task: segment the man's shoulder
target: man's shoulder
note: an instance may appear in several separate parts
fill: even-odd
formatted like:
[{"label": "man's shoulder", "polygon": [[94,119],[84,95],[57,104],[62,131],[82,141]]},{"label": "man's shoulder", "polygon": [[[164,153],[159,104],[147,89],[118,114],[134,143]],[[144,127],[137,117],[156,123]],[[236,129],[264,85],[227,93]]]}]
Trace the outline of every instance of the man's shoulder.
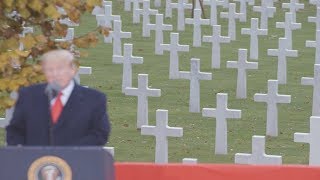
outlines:
[{"label": "man's shoulder", "polygon": [[19,92],[32,93],[37,93],[44,92],[45,86],[46,88],[46,83],[40,83],[36,84],[33,84],[29,86],[23,87],[20,88]]},{"label": "man's shoulder", "polygon": [[84,87],[80,85],[76,85],[76,86],[80,91],[82,93],[87,97],[92,97],[90,98],[94,97],[101,98],[106,98],[106,94],[105,94],[102,92],[98,90],[92,88],[86,87]]}]

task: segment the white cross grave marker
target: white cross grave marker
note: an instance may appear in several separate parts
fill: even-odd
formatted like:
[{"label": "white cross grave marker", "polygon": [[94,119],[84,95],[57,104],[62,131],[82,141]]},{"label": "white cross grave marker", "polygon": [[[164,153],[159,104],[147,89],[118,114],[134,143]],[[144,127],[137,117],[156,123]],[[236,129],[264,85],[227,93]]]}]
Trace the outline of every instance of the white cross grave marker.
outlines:
[{"label": "white cross grave marker", "polygon": [[178,52],[189,52],[189,45],[180,45],[179,42],[179,33],[170,33],[170,44],[161,44],[161,47],[163,50],[170,51],[170,56],[169,75],[169,79],[178,79],[179,77],[179,59]]},{"label": "white cross grave marker", "polygon": [[236,40],[236,24],[235,20],[238,19],[242,20],[239,18],[244,15],[241,13],[236,13],[236,4],[234,3],[230,3],[229,6],[229,12],[221,12],[220,16],[222,17],[220,18],[227,18],[228,20],[228,38],[229,36],[231,40]]},{"label": "white cross grave marker", "polygon": [[110,5],[112,8],[112,1],[107,1],[103,0],[102,5],[100,6],[95,6],[91,14],[97,16],[95,15],[100,15],[105,13],[105,8],[104,10],[105,5]]},{"label": "white cross grave marker", "polygon": [[138,97],[137,114],[137,128],[141,128],[142,125],[148,125],[148,97],[160,97],[161,95],[161,90],[159,89],[152,89],[148,87],[148,74],[138,74],[138,88],[126,87],[125,90],[125,95],[136,96]]},{"label": "white cross grave marker", "polygon": [[306,47],[314,47],[316,49],[315,56],[315,64],[320,64],[320,30],[317,30],[316,33],[316,40],[314,41],[308,41],[307,39],[306,43]]},{"label": "white cross grave marker", "polygon": [[210,7],[210,24],[213,25],[218,25],[217,16],[218,10],[217,12],[218,0],[204,0],[203,3],[205,5],[211,6]]},{"label": "white cross grave marker", "polygon": [[112,12],[112,6],[110,5],[105,5],[104,8],[104,14],[100,14],[96,15],[96,19],[98,23],[97,24],[104,27],[112,28],[112,22],[114,22],[116,20],[120,21],[121,19],[122,18],[118,15],[113,15]]},{"label": "white cross grave marker", "polygon": [[247,59],[247,49],[239,49],[238,52],[238,62],[236,61],[227,61],[227,68],[236,68],[238,69],[237,82],[237,86],[236,97],[239,98],[246,98],[247,96],[247,80],[246,73],[247,69],[258,69],[258,63],[256,62],[248,62]]},{"label": "white cross grave marker", "polygon": [[14,107],[12,107],[10,108],[5,110],[5,118],[0,118],[0,128],[4,128],[9,124],[12,117],[14,111]]},{"label": "white cross grave marker", "polygon": [[103,147],[103,149],[110,153],[112,156],[113,158],[115,153],[114,151],[114,147]]},{"label": "white cross grave marker", "polygon": [[147,31],[154,30],[155,32],[155,54],[160,55],[164,54],[163,53],[163,49],[161,48],[161,44],[163,44],[163,31],[172,31],[172,25],[164,24],[163,23],[163,14],[156,14],[156,24],[147,24]]},{"label": "white cross grave marker", "polygon": [[267,104],[267,124],[266,122],[267,127],[266,134],[270,136],[278,136],[278,111],[277,104],[280,103],[290,103],[291,101],[291,95],[282,95],[278,94],[278,81],[276,80],[268,80],[268,94],[255,93],[254,97],[254,101],[257,102],[266,102]]},{"label": "white cross grave marker", "polygon": [[[14,112],[14,108],[15,108],[13,105],[12,107],[5,110],[5,118],[0,118],[0,128],[4,128],[10,123],[12,116]],[[10,93],[10,98],[14,100],[17,100],[18,96],[18,93],[15,91],[14,91]]]},{"label": "white cross grave marker", "polygon": [[309,3],[315,5],[316,5],[317,9],[318,8],[320,7],[320,1],[318,0],[309,0]]},{"label": "white cross grave marker", "polygon": [[136,24],[140,23],[140,17],[138,13],[140,9],[140,3],[143,3],[143,0],[134,0],[133,3],[133,23]]},{"label": "white cross grave marker", "polygon": [[[67,42],[72,43],[72,42],[74,39],[74,28],[68,28],[67,31],[67,33],[65,37],[60,39],[55,39],[55,42]],[[74,46],[75,48],[74,44],[71,44],[70,49],[71,51],[74,50]]]},{"label": "white cross grave marker", "polygon": [[278,62],[277,79],[279,80],[279,84],[286,84],[287,80],[287,61],[286,57],[297,57],[298,55],[298,51],[296,50],[291,50],[287,49],[287,40],[284,38],[279,38],[279,48],[277,49],[269,49],[267,50],[267,54],[270,56],[278,56]]},{"label": "white cross grave marker", "polygon": [[172,7],[171,6],[172,0],[166,0],[165,11],[165,17],[173,18],[172,17]]},{"label": "white cross grave marker", "polygon": [[320,30],[320,6],[319,8],[318,6],[317,11],[316,17],[313,17],[309,16],[308,18],[308,22],[314,22],[316,25],[316,31],[319,30]]},{"label": "white cross grave marker", "polygon": [[271,2],[273,3],[273,0],[266,0],[262,0],[261,5],[262,6],[255,6],[253,7],[253,11],[262,13],[261,14],[260,23],[260,28],[263,29],[268,29],[268,18],[269,18],[273,17],[275,12],[276,12],[276,8],[269,5],[272,5]]},{"label": "white cross grave marker", "polygon": [[124,11],[131,11],[131,3],[137,0],[124,0]]},{"label": "white cross grave marker", "polygon": [[184,31],[185,29],[185,9],[192,9],[192,4],[188,4],[184,1],[186,0],[178,0],[178,3],[171,3],[171,8],[173,8],[177,9],[178,13],[177,24],[177,30],[180,31]]},{"label": "white cross grave marker", "polygon": [[253,137],[252,135],[252,154],[242,153],[236,153],[235,156],[235,163],[237,164],[241,164],[260,165],[281,165],[282,163],[282,156],[270,155],[265,154],[265,136],[258,136],[254,135]]},{"label": "white cross grave marker", "polygon": [[183,158],[182,163],[185,164],[197,164],[198,160],[194,158]]},{"label": "white cross grave marker", "polygon": [[301,80],[301,84],[304,85],[309,85],[313,86],[313,97],[312,112],[312,116],[320,116],[320,64],[315,64],[314,67],[314,76],[313,78],[307,77],[302,77]]},{"label": "white cross grave marker", "polygon": [[78,84],[80,84],[80,74],[91,75],[92,73],[92,67],[82,66],[80,66],[77,73],[76,74],[74,78],[75,82]]},{"label": "white cross grave marker", "polygon": [[320,164],[320,140],[319,142],[320,137],[320,133],[319,129],[320,125],[320,117],[316,116],[311,116],[310,119],[310,133],[294,133],[294,142],[296,142],[309,143],[310,147],[309,148],[309,165],[314,165],[319,166]]},{"label": "white cross grave marker", "polygon": [[276,28],[284,28],[285,30],[285,37],[287,41],[287,47],[290,51],[292,48],[292,30],[301,29],[301,23],[295,23],[293,20],[293,18],[292,13],[288,12],[286,12],[285,15],[285,22],[276,22]]},{"label": "white cross grave marker", "polygon": [[155,157],[155,163],[168,163],[168,141],[167,137],[182,137],[183,135],[183,128],[177,127],[169,127],[168,124],[168,110],[164,110],[158,109],[156,112],[156,126],[147,126],[143,125],[141,128],[141,134],[144,135],[151,135],[155,136],[156,140]]},{"label": "white cross grave marker", "polygon": [[[70,27],[80,26],[79,25],[79,24],[74,22],[69,19],[71,18],[65,18],[63,19],[59,19],[59,23],[64,24]],[[58,12],[62,15],[67,15],[67,13],[64,9],[63,7],[56,6]]]},{"label": "white cross grave marker", "polygon": [[230,0],[218,0],[217,2],[219,6],[223,6],[221,7],[228,9],[230,4],[229,1]]},{"label": "white cross grave marker", "polygon": [[127,87],[132,87],[132,64],[142,64],[143,62],[143,57],[140,57],[132,56],[132,52],[133,46],[132,44],[124,44],[124,51],[123,56],[115,55],[113,55],[113,62],[117,64],[123,64],[123,68],[122,87],[122,91],[124,94],[126,86]]},{"label": "white cross grave marker", "polygon": [[139,19],[141,14],[143,16],[143,20],[142,35],[144,37],[150,37],[150,28],[147,28],[147,25],[150,24],[150,15],[156,15],[158,12],[158,10],[150,9],[150,1],[148,0],[144,0],[143,3],[143,9],[139,9],[135,11],[138,11]]},{"label": "white cross grave marker", "polygon": [[120,29],[122,29],[122,22],[117,20],[115,20],[114,23],[114,27],[113,31],[110,31],[108,36],[106,37],[104,37],[104,42],[107,43],[111,43],[113,40],[113,55],[119,55],[119,56],[123,54],[122,51],[122,44],[121,39],[126,38],[131,38],[131,32],[124,32]]},{"label": "white cross grave marker", "polygon": [[244,14],[240,17],[240,21],[242,22],[246,22],[247,18],[247,3],[250,5],[254,5],[254,0],[234,0],[234,2],[239,2],[240,4],[240,13]]},{"label": "white cross grave marker", "polygon": [[212,44],[212,50],[211,67],[214,68],[220,68],[220,60],[221,62],[220,53],[220,43],[230,43],[230,37],[222,36],[221,35],[221,26],[219,25],[213,25],[212,28],[212,36],[203,36],[203,42],[211,42]]},{"label": "white cross grave marker", "polygon": [[202,19],[201,16],[202,10],[200,9],[194,9],[194,18],[186,18],[185,21],[186,24],[192,24],[194,28],[193,29],[193,46],[196,47],[201,47],[201,43],[202,41],[201,37],[202,37],[201,29],[201,25],[210,25],[210,20],[208,19]]},{"label": "white cross grave marker", "polygon": [[259,46],[258,36],[261,35],[267,35],[268,33],[268,29],[260,29],[258,23],[259,25],[259,19],[257,18],[251,18],[251,28],[242,28],[241,30],[241,34],[245,34],[250,35],[250,59],[254,59],[257,60],[259,56]]},{"label": "white cross grave marker", "polygon": [[154,6],[157,7],[161,7],[161,0],[154,0]]},{"label": "white cross grave marker", "polygon": [[290,0],[290,3],[282,3],[282,8],[285,8],[290,10],[288,11],[292,13],[293,21],[294,22],[296,22],[296,15],[297,11],[301,10],[299,9],[304,9],[304,4],[299,3],[299,0]]},{"label": "white cross grave marker", "polygon": [[192,58],[190,64],[191,70],[190,72],[184,71],[180,71],[179,74],[179,78],[182,79],[186,79],[190,80],[190,88],[189,107],[189,112],[200,112],[200,80],[211,80],[212,78],[212,73],[208,73],[200,72],[200,59]]},{"label": "white cross grave marker", "polygon": [[[21,34],[19,35],[21,39],[22,38],[26,36],[25,35],[29,33],[33,33],[34,31],[33,32],[33,27],[23,27],[23,30]],[[19,46],[19,50],[22,50],[20,51],[24,50],[24,46],[23,43],[20,42]]]},{"label": "white cross grave marker", "polygon": [[68,28],[67,31],[67,33],[65,37],[61,39],[55,39],[56,42],[72,42],[74,38],[74,28]]},{"label": "white cross grave marker", "polygon": [[79,26],[79,24],[72,21],[68,18],[64,18],[66,19],[62,19],[58,21],[62,24],[64,24],[70,27],[74,27]]},{"label": "white cross grave marker", "polygon": [[202,116],[205,117],[212,117],[216,118],[216,125],[215,146],[215,154],[227,154],[227,149],[228,145],[227,140],[227,118],[236,119],[242,118],[241,117],[241,110],[230,109],[229,110],[227,106],[228,100],[228,95],[225,93],[218,93],[216,96],[216,108],[203,108],[202,112]]}]

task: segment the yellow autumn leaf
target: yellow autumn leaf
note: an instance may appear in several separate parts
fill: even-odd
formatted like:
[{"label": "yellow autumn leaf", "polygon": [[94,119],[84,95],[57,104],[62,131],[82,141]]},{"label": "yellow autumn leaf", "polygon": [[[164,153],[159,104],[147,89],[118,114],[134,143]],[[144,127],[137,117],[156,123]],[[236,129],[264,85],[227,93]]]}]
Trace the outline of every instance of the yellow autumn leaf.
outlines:
[{"label": "yellow autumn leaf", "polygon": [[44,12],[48,17],[53,19],[56,20],[59,18],[60,18],[61,14],[58,12],[56,7],[54,6],[56,5],[50,4],[49,6],[44,9]]},{"label": "yellow autumn leaf", "polygon": [[81,13],[79,10],[74,8],[69,14],[68,12],[68,18],[69,16],[70,20],[76,23],[79,23],[80,19]]},{"label": "yellow autumn leaf", "polygon": [[102,4],[102,0],[87,0],[86,2],[88,6],[93,6],[91,7],[96,6],[100,6]]},{"label": "yellow autumn leaf", "polygon": [[105,36],[109,36],[109,34],[111,29],[107,27],[100,26],[99,28],[99,32],[103,35]]},{"label": "yellow autumn leaf", "polygon": [[79,6],[81,2],[79,1],[81,0],[69,0],[65,2],[71,5],[71,6],[75,7]]},{"label": "yellow autumn leaf", "polygon": [[95,47],[99,40],[95,33],[91,32],[87,34],[87,39],[88,43],[90,46],[91,47]]},{"label": "yellow autumn leaf", "polygon": [[26,51],[14,50],[14,53],[20,56],[20,57],[24,57],[24,58],[29,56],[30,55],[30,51]]},{"label": "yellow autumn leaf", "polygon": [[7,88],[7,83],[8,85],[7,80],[8,79],[0,79],[0,89],[1,91],[5,91]]},{"label": "yellow autumn leaf", "polygon": [[17,8],[18,6],[18,9],[25,9],[28,2],[26,1],[28,0],[16,0],[15,4]]},{"label": "yellow autumn leaf", "polygon": [[90,54],[86,51],[80,51],[80,57],[88,57],[89,55]]},{"label": "yellow autumn leaf", "polygon": [[88,48],[89,46],[89,45],[85,37],[78,37],[80,38],[75,38],[73,41],[73,45],[74,43],[77,47],[84,48]]},{"label": "yellow autumn leaf", "polygon": [[66,36],[68,28],[68,26],[64,24],[61,24],[58,20],[56,23],[55,21],[54,32],[55,34],[53,35],[58,36]]},{"label": "yellow autumn leaf", "polygon": [[74,8],[71,4],[67,3],[65,3],[63,4],[63,8],[66,12],[70,12],[72,9],[73,8]]},{"label": "yellow autumn leaf", "polygon": [[61,7],[65,2],[65,0],[54,0],[54,2],[56,5]]},{"label": "yellow autumn leaf", "polygon": [[70,42],[64,41],[66,42],[60,42],[58,43],[61,48],[64,49],[69,49],[70,48],[72,44]]},{"label": "yellow autumn leaf", "polygon": [[31,14],[28,9],[24,8],[21,8],[19,11],[19,13],[21,16],[22,17],[25,19],[28,19],[29,18]]},{"label": "yellow autumn leaf", "polygon": [[43,2],[40,0],[30,0],[32,1],[28,3],[28,6],[33,10],[39,12],[41,11],[43,6]]},{"label": "yellow autumn leaf", "polygon": [[3,101],[3,105],[5,108],[9,108],[13,106],[15,104],[15,100],[14,100],[9,97],[5,97],[2,101]]},{"label": "yellow autumn leaf", "polygon": [[13,5],[14,0],[3,0],[4,5],[8,7],[12,7]]},{"label": "yellow autumn leaf", "polygon": [[21,78],[17,79],[17,81],[16,81],[19,86],[24,86],[29,85],[29,83],[25,77],[19,77]]},{"label": "yellow autumn leaf", "polygon": [[32,65],[33,70],[36,72],[41,72],[42,70],[42,66],[39,64],[36,64]]},{"label": "yellow autumn leaf", "polygon": [[9,91],[17,91],[18,90],[20,86],[15,80],[11,80],[9,83],[8,88]]},{"label": "yellow autumn leaf", "polygon": [[20,75],[22,77],[27,77],[31,74],[32,74],[33,71],[31,67],[24,67],[21,72]]},{"label": "yellow autumn leaf", "polygon": [[35,38],[34,38],[32,34],[27,34],[26,36],[20,39],[21,43],[23,43],[25,49],[28,49],[26,50],[30,49],[35,46],[37,42]]},{"label": "yellow autumn leaf", "polygon": [[39,35],[37,35],[34,37],[38,43],[47,43],[48,41],[47,37],[41,34]]},{"label": "yellow autumn leaf", "polygon": [[9,49],[17,49],[19,46],[19,39],[15,37],[12,37],[8,39],[3,41],[1,44],[1,50],[5,51]]}]

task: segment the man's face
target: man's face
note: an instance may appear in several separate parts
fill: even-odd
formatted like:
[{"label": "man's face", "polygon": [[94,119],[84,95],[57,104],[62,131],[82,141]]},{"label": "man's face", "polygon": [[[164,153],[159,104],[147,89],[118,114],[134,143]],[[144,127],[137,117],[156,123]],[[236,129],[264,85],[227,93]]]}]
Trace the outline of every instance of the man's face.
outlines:
[{"label": "man's face", "polygon": [[58,84],[63,88],[65,88],[73,78],[76,72],[76,70],[75,68],[70,61],[62,60],[47,60],[42,63],[42,68],[45,75],[46,79],[48,83],[56,82]]}]

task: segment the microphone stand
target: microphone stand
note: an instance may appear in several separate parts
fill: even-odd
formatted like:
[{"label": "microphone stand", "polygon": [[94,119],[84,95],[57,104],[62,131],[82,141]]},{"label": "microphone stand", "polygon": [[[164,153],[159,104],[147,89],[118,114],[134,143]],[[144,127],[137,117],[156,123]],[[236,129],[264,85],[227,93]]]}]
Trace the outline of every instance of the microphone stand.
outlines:
[{"label": "microphone stand", "polygon": [[[55,98],[60,90],[61,90],[61,88],[59,84],[55,82],[51,83],[48,83],[45,89],[45,94],[47,94],[48,98],[49,108],[49,112],[51,112],[51,100]],[[50,114],[49,125],[49,129],[48,133],[49,139],[49,144],[50,146],[54,145],[53,140],[53,134],[52,129],[53,131],[53,125],[51,117],[51,115]]]}]

